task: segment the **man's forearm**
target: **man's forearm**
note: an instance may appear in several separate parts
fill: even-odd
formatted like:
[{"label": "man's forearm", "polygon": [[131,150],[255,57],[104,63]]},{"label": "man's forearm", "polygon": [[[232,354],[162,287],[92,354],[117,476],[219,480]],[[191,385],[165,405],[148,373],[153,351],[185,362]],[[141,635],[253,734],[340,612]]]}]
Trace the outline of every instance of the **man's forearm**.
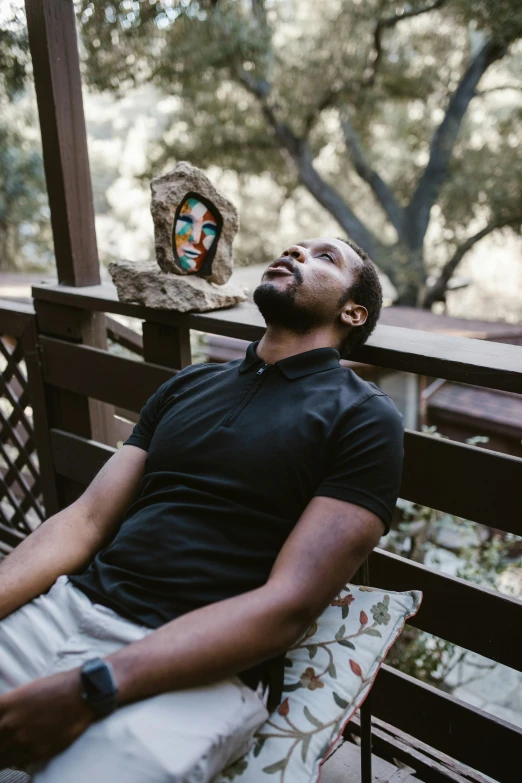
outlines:
[{"label": "man's forearm", "polygon": [[266,586],[188,613],[166,624],[141,640],[122,649],[107,658],[113,666],[119,689],[119,699],[122,704],[141,699],[166,691],[189,688],[211,683],[245,670],[288,649],[305,631],[311,619],[285,607],[284,602],[270,587]]},{"label": "man's forearm", "polygon": [[61,574],[74,572],[85,566],[101,546],[100,533],[90,521],[87,513],[82,504],[77,502],[49,519],[38,528],[25,540],[4,560],[0,564],[0,620],[48,589]]}]

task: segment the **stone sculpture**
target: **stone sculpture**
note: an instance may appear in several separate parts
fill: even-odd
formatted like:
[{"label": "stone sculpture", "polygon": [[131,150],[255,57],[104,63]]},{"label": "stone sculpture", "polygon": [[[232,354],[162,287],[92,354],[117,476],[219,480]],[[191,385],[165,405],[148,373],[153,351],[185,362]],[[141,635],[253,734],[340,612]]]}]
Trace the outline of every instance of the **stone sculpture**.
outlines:
[{"label": "stone sculpture", "polygon": [[238,214],[234,205],[218,190],[201,170],[185,162],[179,162],[173,170],[151,181],[151,212],[153,217],[157,265],[153,262],[116,261],[110,264],[109,270],[121,301],[138,303],[153,308],[172,309],[182,312],[194,311],[202,312],[233,305],[246,299],[243,289],[228,281],[233,271],[233,256],[232,245],[239,226]]}]

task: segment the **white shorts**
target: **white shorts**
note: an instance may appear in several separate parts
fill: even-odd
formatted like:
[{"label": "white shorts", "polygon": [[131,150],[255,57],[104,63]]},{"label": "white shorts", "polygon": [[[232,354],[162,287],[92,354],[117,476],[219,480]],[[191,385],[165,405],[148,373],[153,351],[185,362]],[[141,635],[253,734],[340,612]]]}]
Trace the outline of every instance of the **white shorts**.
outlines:
[{"label": "white shorts", "polygon": [[[34,783],[115,783],[205,783],[248,750],[254,733],[269,715],[262,699],[236,676],[209,686],[165,693],[120,708],[108,717],[93,723],[69,748],[33,772]],[[125,620],[109,608],[91,602],[89,598],[69,582],[66,576],[61,576],[48,592],[0,621],[0,694],[39,678],[79,666],[88,658],[106,656],[150,633],[150,629]]]}]

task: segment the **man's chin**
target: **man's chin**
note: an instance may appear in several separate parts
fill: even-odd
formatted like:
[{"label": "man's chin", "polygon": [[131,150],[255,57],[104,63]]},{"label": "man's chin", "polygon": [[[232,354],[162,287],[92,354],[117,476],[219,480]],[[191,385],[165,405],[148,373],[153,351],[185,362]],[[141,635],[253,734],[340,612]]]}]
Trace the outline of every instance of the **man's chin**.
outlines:
[{"label": "man's chin", "polygon": [[278,326],[299,333],[304,333],[317,324],[317,319],[314,314],[296,305],[296,290],[299,284],[294,278],[292,286],[282,286],[263,280],[253,293],[253,300],[268,326]]}]

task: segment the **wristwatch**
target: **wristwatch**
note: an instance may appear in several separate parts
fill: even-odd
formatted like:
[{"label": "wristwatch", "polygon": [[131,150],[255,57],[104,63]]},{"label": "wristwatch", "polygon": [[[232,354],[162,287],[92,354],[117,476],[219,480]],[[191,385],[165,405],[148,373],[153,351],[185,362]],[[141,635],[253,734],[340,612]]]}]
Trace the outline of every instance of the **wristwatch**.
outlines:
[{"label": "wristwatch", "polygon": [[82,697],[89,705],[93,710],[98,718],[105,717],[114,711],[117,707],[117,703],[116,699],[118,690],[111,664],[98,657],[88,660],[83,664],[80,675],[82,691]]}]

